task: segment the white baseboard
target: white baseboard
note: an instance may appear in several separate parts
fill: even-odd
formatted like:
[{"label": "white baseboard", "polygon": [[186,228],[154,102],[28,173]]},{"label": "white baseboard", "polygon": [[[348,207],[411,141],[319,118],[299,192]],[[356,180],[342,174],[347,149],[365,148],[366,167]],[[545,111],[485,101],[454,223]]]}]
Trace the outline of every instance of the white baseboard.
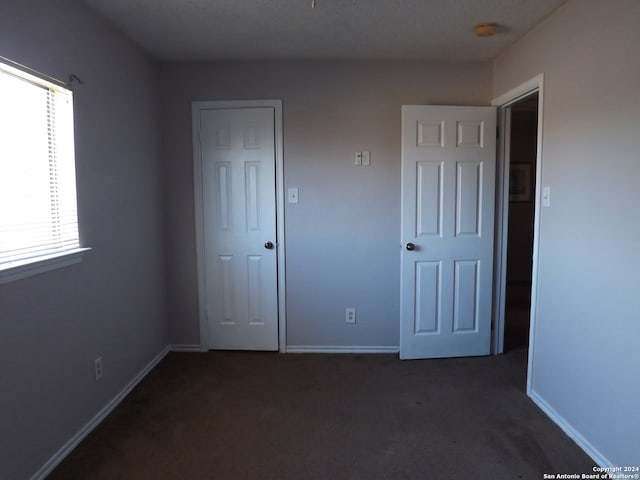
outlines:
[{"label": "white baseboard", "polygon": [[603,455],[584,437],[570,424],[552,407],[541,397],[533,390],[528,395],[540,409],[555,423],[599,466],[605,468],[614,466],[615,465]]},{"label": "white baseboard", "polygon": [[[388,354],[395,354],[399,352],[399,347],[395,346],[309,346],[287,346],[284,353],[360,353],[375,354],[379,353]],[[208,350],[203,350],[200,345],[190,344],[173,344],[168,347],[170,352],[203,352]]]},{"label": "white baseboard", "polygon": [[85,425],[58,450],[31,478],[33,480],[44,480],[63,459],[94,429],[111,413],[114,409],[133,389],[166,355],[170,351],[169,347],[166,347],[154,358],[108,403]]},{"label": "white baseboard", "polygon": [[286,353],[321,353],[366,354],[396,354],[400,351],[398,346],[286,346]]},{"label": "white baseboard", "polygon": [[173,344],[168,347],[169,351],[174,352],[201,352],[203,351],[200,345],[186,344]]}]

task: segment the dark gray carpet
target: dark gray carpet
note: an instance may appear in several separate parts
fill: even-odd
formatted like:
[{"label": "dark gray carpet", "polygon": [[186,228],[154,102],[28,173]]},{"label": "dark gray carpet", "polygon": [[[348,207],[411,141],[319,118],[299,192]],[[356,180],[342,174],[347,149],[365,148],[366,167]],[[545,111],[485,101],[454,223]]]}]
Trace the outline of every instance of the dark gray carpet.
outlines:
[{"label": "dark gray carpet", "polygon": [[525,396],[526,352],[521,348],[498,357],[410,361],[400,361],[394,355],[308,355],[234,352],[170,353],[94,432],[50,475],[49,480],[184,479],[541,479],[544,473],[589,473],[594,463]]}]

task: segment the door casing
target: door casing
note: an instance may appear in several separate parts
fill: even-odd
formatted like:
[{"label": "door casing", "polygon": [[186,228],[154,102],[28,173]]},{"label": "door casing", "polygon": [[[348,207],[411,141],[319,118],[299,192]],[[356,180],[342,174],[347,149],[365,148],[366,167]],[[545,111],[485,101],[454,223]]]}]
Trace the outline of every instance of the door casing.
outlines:
[{"label": "door casing", "polygon": [[277,255],[278,334],[279,352],[286,352],[286,304],[284,216],[284,175],[282,121],[282,100],[276,99],[267,100],[209,101],[192,101],[192,133],[194,181],[194,194],[198,296],[198,315],[200,330],[200,351],[208,351],[208,327],[206,307],[205,255],[203,214],[204,214],[202,183],[202,160],[199,146],[200,124],[200,112],[204,110],[217,109],[272,107],[275,113],[274,124],[276,213]]},{"label": "door casing", "polygon": [[492,105],[498,107],[498,123],[501,134],[498,143],[498,153],[496,187],[496,200],[494,264],[493,309],[494,325],[492,343],[492,350],[495,355],[503,353],[505,316],[506,266],[508,223],[509,160],[508,150],[509,134],[508,130],[509,122],[507,107],[533,93],[538,92],[538,114],[534,209],[534,225],[530,323],[527,380],[527,393],[530,397],[531,388],[535,335],[539,257],[541,205],[542,177],[542,144],[543,134],[544,74],[537,76],[492,100]]}]

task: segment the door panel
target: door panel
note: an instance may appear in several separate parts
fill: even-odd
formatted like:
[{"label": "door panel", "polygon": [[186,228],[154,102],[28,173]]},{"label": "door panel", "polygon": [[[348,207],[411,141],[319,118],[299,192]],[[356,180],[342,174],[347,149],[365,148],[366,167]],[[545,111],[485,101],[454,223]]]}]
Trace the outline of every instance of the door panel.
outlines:
[{"label": "door panel", "polygon": [[429,261],[431,262],[416,262],[415,269],[416,276],[415,287],[416,306],[415,311],[415,334],[438,333],[441,323],[441,310],[440,306],[441,290],[440,272],[441,268],[441,262]]},{"label": "door panel", "polygon": [[417,180],[416,205],[417,213],[416,236],[436,235],[441,236],[442,220],[442,178],[443,166],[441,163],[417,162]]},{"label": "door panel", "polygon": [[456,201],[456,235],[459,236],[469,235],[474,236],[479,236],[479,232],[482,203],[481,195],[482,179],[482,165],[479,163],[457,163]]},{"label": "door panel", "polygon": [[423,358],[490,354],[492,276],[496,113],[494,107],[404,106],[402,112],[402,236],[403,246],[411,242],[416,248],[402,250],[400,358]]},{"label": "door panel", "polygon": [[270,107],[250,108],[209,109],[200,111],[200,142],[202,165],[203,214],[205,262],[206,303],[209,345],[210,349],[278,350],[277,287],[277,261],[276,250],[267,248],[264,244],[271,242],[276,245],[275,147],[274,138],[274,109]]}]

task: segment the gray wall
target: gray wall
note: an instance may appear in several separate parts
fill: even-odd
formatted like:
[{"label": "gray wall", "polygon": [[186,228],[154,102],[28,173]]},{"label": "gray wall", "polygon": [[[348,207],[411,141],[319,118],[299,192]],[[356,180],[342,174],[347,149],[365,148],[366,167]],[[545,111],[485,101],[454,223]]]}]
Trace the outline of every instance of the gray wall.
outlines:
[{"label": "gray wall", "polygon": [[[640,163],[636,141],[640,127],[640,98],[637,94],[640,60],[634,49],[640,42],[638,1],[571,1],[493,63],[493,95],[491,65],[402,62],[308,62],[197,64],[164,64],[160,70],[160,96],[155,96],[158,73],[153,63],[74,0],[15,0],[3,2],[0,18],[0,54],[60,78],[72,71],[86,82],[75,94],[79,212],[83,242],[95,249],[78,265],[0,286],[0,478],[28,478],[167,344],[198,344],[190,102],[194,100],[283,98],[285,183],[300,188],[300,204],[286,209],[288,345],[317,346],[394,346],[398,343],[400,168],[400,105],[414,103],[480,105],[542,72],[546,73],[542,185],[552,186],[552,206],[542,211],[537,319],[533,357],[533,393],[604,459],[619,464],[639,464],[640,418],[637,413],[640,324],[636,277],[640,269],[640,220],[635,210],[640,201]],[[367,149],[373,153],[371,167],[353,167],[354,151]],[[100,382],[93,381],[93,358],[102,355],[106,374]],[[156,161],[157,118],[162,118],[162,171]],[[358,324],[344,324],[344,307],[358,306]],[[167,264],[169,332],[165,314],[164,259]],[[163,201],[167,225],[162,227]]]},{"label": "gray wall", "polygon": [[[94,248],[80,264],[0,286],[0,478],[10,480],[28,478],[111,399],[167,345],[160,168],[157,159],[157,67],[78,2],[64,0],[4,0],[0,9],[0,54],[63,80],[72,71],[86,83],[75,91],[76,154],[80,228],[83,244]],[[105,375],[98,383],[93,379],[93,359],[102,355]]]},{"label": "gray wall", "polygon": [[[191,100],[213,100],[274,98],[283,99],[285,184],[300,187],[300,204],[286,207],[287,341],[288,346],[397,346],[399,329],[400,179],[401,105],[417,103],[469,105],[487,105],[491,95],[491,66],[487,63],[460,64],[403,62],[252,62],[211,64],[164,64],[161,69],[164,168],[166,179],[168,260],[170,303],[170,339],[175,344],[199,344],[194,224],[191,119]],[[368,149],[371,153],[371,167],[354,167],[354,152]],[[357,306],[357,325],[347,325],[344,320],[344,308]]]},{"label": "gray wall", "polygon": [[605,2],[598,0],[572,0],[495,60],[493,93],[497,96],[542,72],[545,73],[542,184],[551,187],[551,207],[541,210],[539,284],[533,358],[533,393],[541,399],[601,457],[617,465],[638,465],[640,461],[640,416],[638,406],[640,395],[640,297],[638,291],[640,268],[640,187],[640,152],[638,141],[640,129],[640,96],[638,92],[640,73],[640,3],[636,0]]}]

